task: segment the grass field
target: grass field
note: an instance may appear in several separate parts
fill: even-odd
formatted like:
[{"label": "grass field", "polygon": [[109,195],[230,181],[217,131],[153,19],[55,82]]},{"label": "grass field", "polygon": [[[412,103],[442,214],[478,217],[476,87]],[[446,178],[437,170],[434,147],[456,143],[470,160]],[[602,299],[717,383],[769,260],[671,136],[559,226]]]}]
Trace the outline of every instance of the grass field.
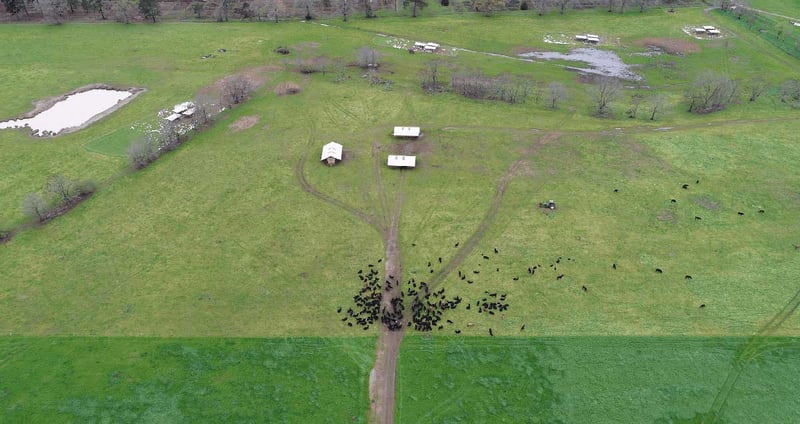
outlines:
[{"label": "grass field", "polygon": [[374,338],[326,339],[163,339],[141,338],[50,338],[4,337],[0,339],[0,421],[8,423],[55,422],[177,423],[184,422],[265,422],[288,423],[301,421],[319,423],[366,422],[368,372],[373,362]]},{"label": "grass field", "polygon": [[[710,64],[744,83],[767,68],[772,85],[794,76],[797,62],[755,34],[735,28],[736,36],[716,41],[693,40],[681,27],[709,22],[733,32],[729,18],[689,7],[671,15],[660,9],[622,15],[591,11],[541,17],[534,14],[452,15],[314,23],[106,25],[2,25],[0,32],[10,47],[0,52],[0,120],[27,112],[31,102],[95,82],[148,88],[136,100],[83,131],[51,139],[34,139],[19,131],[0,131],[0,229],[24,223],[19,204],[53,172],[101,183],[94,197],[47,225],[26,229],[0,247],[0,335],[0,404],[9,421],[41,420],[190,422],[207,415],[212,420],[295,422],[299,416],[319,422],[367,419],[366,378],[374,353],[374,332],[343,326],[336,308],[347,308],[360,286],[356,273],[384,255],[383,236],[354,214],[312,196],[297,181],[300,172],[317,190],[379,219],[389,216],[382,199],[402,200],[400,230],[404,277],[430,279],[427,263],[447,262],[470,237],[487,228],[474,251],[457,266],[474,284],[449,275],[442,287],[473,305],[490,291],[508,294],[509,310],[492,316],[462,307],[445,316],[452,321],[429,342],[411,330],[402,349],[397,406],[399,422],[521,422],[578,422],[602,415],[609,422],[682,422],[708,411],[746,339],[796,304],[800,208],[796,112],[767,93],[754,103],[745,101],[704,117],[686,113],[684,87]],[[143,122],[228,75],[247,69],[266,81],[249,102],[220,114],[215,125],[140,172],[129,172],[123,153]],[[457,68],[478,68],[490,75],[506,73],[567,85],[570,96],[557,111],[535,102],[514,105],[423,93],[418,77],[432,56],[391,48],[380,33],[467,49],[446,58],[445,78]],[[546,34],[591,31],[611,40],[607,45],[645,78],[625,89],[611,119],[592,118],[588,83],[557,63],[529,63],[485,53],[512,55],[524,48],[567,50],[543,41]],[[777,418],[797,416],[791,393],[800,320],[792,314],[765,335],[782,336],[761,360],[748,363],[722,414],[725,422],[750,422],[774,409]],[[379,75],[391,85],[370,85],[362,70],[349,66],[341,83],[331,74],[302,75],[291,68],[296,57],[323,56],[353,61],[356,49],[369,44],[384,55]],[[670,106],[655,120],[625,118],[629,95],[638,91],[665,94]],[[646,56],[648,36],[697,44],[696,53]],[[418,154],[418,168],[401,172],[381,166],[386,154],[404,149]],[[333,139],[345,145],[346,161],[331,169],[317,163],[320,147]],[[404,145],[389,136],[393,125],[420,125],[425,137]],[[285,80],[301,85],[301,94],[278,97],[272,89]],[[553,198],[559,207],[547,214],[536,205]],[[286,58],[272,51],[283,44],[294,52]],[[236,129],[242,117],[257,122],[247,129]],[[57,37],[81,41],[62,45],[46,42]],[[440,394],[464,389],[458,400]],[[319,381],[319,392],[301,380]],[[543,265],[533,276],[527,267]]]},{"label": "grass field", "polygon": [[752,0],[750,3],[753,8],[784,15],[800,19],[800,3],[796,0]]},{"label": "grass field", "polygon": [[[405,341],[399,368],[398,407],[398,423],[426,422],[433,423],[482,422],[603,423],[635,422],[648,423],[699,423],[708,411],[729,373],[734,367],[736,353],[746,340],[734,338],[652,338],[632,337],[530,338],[437,338],[426,340],[417,337]],[[792,421],[800,411],[794,400],[794,383],[800,371],[797,353],[798,339],[772,339],[765,347],[759,359],[746,365],[716,422],[725,423],[769,422],[774,423]]]}]

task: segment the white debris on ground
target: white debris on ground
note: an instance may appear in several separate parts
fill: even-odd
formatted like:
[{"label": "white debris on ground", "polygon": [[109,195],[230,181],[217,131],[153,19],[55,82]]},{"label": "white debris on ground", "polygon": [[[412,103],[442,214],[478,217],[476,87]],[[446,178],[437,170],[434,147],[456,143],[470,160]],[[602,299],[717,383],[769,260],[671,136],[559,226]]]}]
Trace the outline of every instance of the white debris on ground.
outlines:
[{"label": "white debris on ground", "polygon": [[687,25],[682,28],[683,32],[692,37],[699,40],[712,40],[717,39],[724,38],[728,36],[727,34],[723,34],[721,30],[713,26],[709,26]]},{"label": "white debris on ground", "polygon": [[570,37],[565,34],[544,34],[544,42],[550,44],[571,45],[576,44]]},{"label": "white debris on ground", "polygon": [[422,52],[443,55],[455,56],[457,49],[453,48],[443,48],[440,44],[432,42],[426,42],[414,41],[391,36],[384,34],[379,34],[377,35],[386,38],[386,43],[392,48],[418,52]]}]

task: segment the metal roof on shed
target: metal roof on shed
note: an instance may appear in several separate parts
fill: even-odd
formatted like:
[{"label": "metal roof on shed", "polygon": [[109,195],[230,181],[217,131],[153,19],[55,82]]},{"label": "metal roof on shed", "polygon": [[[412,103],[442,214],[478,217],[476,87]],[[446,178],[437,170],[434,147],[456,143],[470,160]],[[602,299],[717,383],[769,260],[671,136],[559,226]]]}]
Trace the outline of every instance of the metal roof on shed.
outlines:
[{"label": "metal roof on shed", "polygon": [[410,137],[418,137],[420,134],[420,127],[394,127],[393,136]]},{"label": "metal roof on shed", "polygon": [[416,156],[391,155],[389,155],[388,158],[387,165],[391,167],[411,167],[411,168],[415,167],[416,161]]},{"label": "metal roof on shed", "polygon": [[343,146],[340,144],[335,142],[331,142],[323,146],[322,152],[320,160],[325,160],[331,157],[335,158],[337,161],[342,159]]}]

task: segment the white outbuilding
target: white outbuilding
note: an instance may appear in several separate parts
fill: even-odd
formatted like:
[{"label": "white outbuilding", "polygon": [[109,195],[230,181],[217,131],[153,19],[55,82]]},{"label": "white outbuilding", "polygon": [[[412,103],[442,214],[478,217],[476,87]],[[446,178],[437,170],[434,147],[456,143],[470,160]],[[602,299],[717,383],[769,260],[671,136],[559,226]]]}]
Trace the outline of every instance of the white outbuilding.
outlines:
[{"label": "white outbuilding", "polygon": [[420,127],[399,127],[394,127],[393,136],[398,137],[405,137],[416,138],[420,136]]},{"label": "white outbuilding", "polygon": [[416,164],[416,156],[393,155],[389,155],[388,158],[387,164],[389,167],[414,168]]},{"label": "white outbuilding", "polygon": [[340,144],[335,142],[331,142],[323,146],[320,160],[331,166],[342,160],[343,146]]}]

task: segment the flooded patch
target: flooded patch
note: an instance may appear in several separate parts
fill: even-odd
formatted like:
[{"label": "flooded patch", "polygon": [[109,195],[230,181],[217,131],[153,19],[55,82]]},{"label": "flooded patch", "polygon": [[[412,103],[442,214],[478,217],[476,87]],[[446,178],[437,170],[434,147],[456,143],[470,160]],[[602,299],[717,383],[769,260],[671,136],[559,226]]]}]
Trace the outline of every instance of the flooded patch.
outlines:
[{"label": "flooded patch", "polygon": [[96,87],[89,87],[64,96],[39,103],[35,109],[24,117],[19,119],[0,122],[0,129],[19,128],[27,127],[31,129],[31,134],[38,137],[53,136],[63,133],[75,131],[90,124],[112,112],[129,101],[143,89],[118,90],[110,88]]},{"label": "flooded patch", "polygon": [[562,60],[580,62],[586,63],[589,67],[584,68],[571,66],[567,66],[567,69],[578,71],[591,74],[613,77],[630,80],[640,80],[643,78],[631,70],[630,66],[624,63],[620,57],[613,51],[603,50],[591,48],[576,48],[567,53],[553,52],[532,52],[519,54],[520,57],[547,60]]}]

